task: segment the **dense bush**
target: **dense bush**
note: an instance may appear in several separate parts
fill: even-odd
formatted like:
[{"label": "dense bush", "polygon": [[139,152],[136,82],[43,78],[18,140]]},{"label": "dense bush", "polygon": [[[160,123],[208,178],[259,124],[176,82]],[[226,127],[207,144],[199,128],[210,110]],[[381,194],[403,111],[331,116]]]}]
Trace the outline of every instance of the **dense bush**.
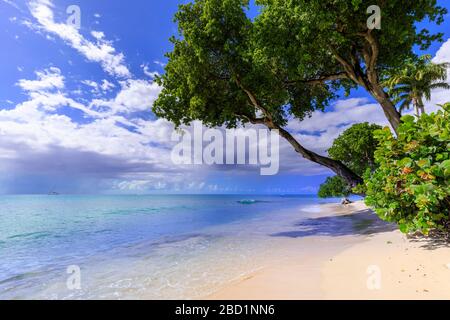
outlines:
[{"label": "dense bush", "polygon": [[398,223],[401,231],[406,233],[416,231],[426,234],[433,229],[442,229],[448,225],[450,206],[450,116],[450,103],[445,105],[436,113],[424,114],[418,119],[411,116],[402,117],[403,122],[399,128],[396,139],[388,128],[376,131],[375,135],[380,144],[375,153],[375,161],[379,167],[371,174],[366,174],[365,180],[366,188],[366,203],[373,208],[380,217],[385,220]]},{"label": "dense bush", "polygon": [[318,194],[319,198],[342,197],[348,197],[351,193],[351,189],[344,179],[338,176],[334,176],[332,177],[328,177],[324,183],[320,186]]},{"label": "dense bush", "polygon": [[332,146],[328,151],[329,156],[334,160],[338,160],[342,162],[358,175],[362,176],[367,169],[374,170],[376,166],[374,158],[374,152],[378,146],[378,141],[374,136],[374,132],[382,128],[380,125],[364,123],[355,124],[343,132],[339,137],[335,139]]},{"label": "dense bush", "polygon": [[[376,168],[374,156],[374,151],[378,146],[378,142],[374,137],[374,132],[382,128],[378,125],[366,123],[360,123],[352,126],[343,132],[338,138],[334,140],[332,147],[327,152],[332,159],[341,161],[343,163],[359,176],[361,176],[367,171],[371,172]],[[352,189],[344,179],[338,176],[334,176],[326,179],[326,181],[320,186],[318,194],[321,198],[348,196],[352,193]],[[359,186],[356,193],[361,194],[365,192],[365,186]]]}]

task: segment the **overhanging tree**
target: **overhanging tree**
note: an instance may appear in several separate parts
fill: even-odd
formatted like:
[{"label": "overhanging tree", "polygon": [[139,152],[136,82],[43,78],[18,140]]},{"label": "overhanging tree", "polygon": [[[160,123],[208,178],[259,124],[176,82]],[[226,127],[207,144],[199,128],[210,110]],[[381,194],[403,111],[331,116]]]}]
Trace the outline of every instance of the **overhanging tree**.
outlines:
[{"label": "overhanging tree", "polygon": [[[416,32],[413,23],[426,17],[439,20],[443,10],[437,7],[433,1],[416,1],[423,6],[404,5],[410,33],[404,35],[405,40],[392,44],[392,49],[385,48],[388,40],[404,39],[393,29],[378,39],[373,31],[356,32],[357,21],[366,20],[365,9],[356,10],[360,1],[353,1],[350,7],[357,18],[355,22],[347,10],[349,1],[260,1],[263,8],[262,14],[253,21],[246,16],[247,0],[198,0],[193,3],[181,5],[175,19],[179,26],[180,38],[170,38],[175,48],[167,55],[169,60],[164,75],[156,79],[163,89],[154,106],[155,113],[179,125],[201,120],[205,125],[235,127],[240,123],[262,124],[271,129],[278,129],[280,134],[305,158],[331,169],[354,187],[363,181],[360,177],[341,162],[318,154],[307,149],[284,127],[291,118],[302,120],[316,110],[322,110],[338,97],[338,93],[343,89],[347,91],[361,83],[376,97],[395,129],[400,121],[399,114],[378,81],[385,64],[387,68],[394,68],[401,63],[402,56],[412,56],[412,44],[419,43],[425,46],[439,37]],[[398,1],[388,1],[396,3],[392,12],[400,6]],[[348,28],[353,34],[345,39]],[[331,32],[330,39],[326,42],[326,33]],[[418,17],[409,17],[414,12]]]},{"label": "overhanging tree", "polygon": [[271,72],[270,66],[258,57],[258,51],[256,47],[254,24],[246,15],[245,10],[248,0],[200,0],[181,6],[175,18],[182,38],[171,38],[175,48],[168,55],[169,60],[164,75],[156,80],[164,88],[154,105],[154,113],[171,121],[177,125],[188,124],[195,120],[201,120],[205,125],[235,127],[240,123],[262,124],[271,129],[275,129],[305,158],[331,169],[353,186],[360,184],[363,180],[341,162],[325,157],[305,148],[295,137],[284,128],[289,118],[295,117],[301,120],[316,109],[322,110],[336,95],[329,89],[334,84],[306,84],[300,83],[287,87],[284,82]]}]

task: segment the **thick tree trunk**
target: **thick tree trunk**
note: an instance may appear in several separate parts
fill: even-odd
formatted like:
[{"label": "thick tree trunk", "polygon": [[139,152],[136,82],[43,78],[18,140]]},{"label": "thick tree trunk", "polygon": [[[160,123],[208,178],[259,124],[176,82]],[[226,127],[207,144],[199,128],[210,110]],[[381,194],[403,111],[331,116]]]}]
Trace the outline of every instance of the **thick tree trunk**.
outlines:
[{"label": "thick tree trunk", "polygon": [[294,147],[295,151],[301,155],[306,159],[326,167],[330,169],[339,176],[346,180],[349,185],[353,188],[362,183],[363,183],[363,179],[356,174],[341,162],[327,157],[322,156],[307,149],[302,146],[289,132],[282,128],[273,124],[266,124],[271,129],[277,129],[280,135],[284,138]]},{"label": "thick tree trunk", "polygon": [[363,35],[369,45],[370,49],[365,48],[362,50],[362,54],[366,67],[365,73],[360,65],[360,64],[354,62],[360,60],[357,55],[353,53],[350,60],[346,59],[342,56],[333,48],[331,48],[335,58],[342,66],[347,74],[347,77],[359,85],[366,89],[367,92],[370,93],[381,106],[387,119],[396,133],[401,122],[401,115],[397,110],[394,104],[379,82],[379,76],[377,72],[377,61],[379,53],[379,49],[376,38],[375,39],[372,33],[370,29],[368,32]]},{"label": "thick tree trunk", "polygon": [[369,92],[377,101],[381,106],[383,110],[385,115],[392,127],[395,132],[398,133],[398,128],[401,122],[401,115],[398,111],[386,92],[380,87],[376,85],[372,88]]}]

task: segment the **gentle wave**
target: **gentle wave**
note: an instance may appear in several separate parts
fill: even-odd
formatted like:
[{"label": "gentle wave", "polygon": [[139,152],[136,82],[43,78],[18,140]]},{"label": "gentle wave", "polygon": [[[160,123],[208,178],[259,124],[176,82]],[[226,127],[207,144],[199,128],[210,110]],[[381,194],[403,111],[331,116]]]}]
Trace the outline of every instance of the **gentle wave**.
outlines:
[{"label": "gentle wave", "polygon": [[193,209],[187,206],[163,206],[161,207],[154,207],[146,208],[134,209],[116,210],[105,212],[104,215],[122,215],[143,214],[150,214],[157,213],[163,211],[170,211],[182,209],[185,210]]},{"label": "gentle wave", "polygon": [[318,205],[309,205],[311,206],[306,206],[301,209],[301,211],[305,212],[314,213],[318,213],[322,212],[322,207]]},{"label": "gentle wave", "polygon": [[245,199],[237,201],[237,202],[241,204],[248,205],[260,203],[269,203],[270,201],[257,200],[251,199]]},{"label": "gentle wave", "polygon": [[37,239],[46,237],[50,236],[50,233],[46,232],[31,232],[33,233],[29,233],[19,234],[8,237],[8,239],[26,238]]}]

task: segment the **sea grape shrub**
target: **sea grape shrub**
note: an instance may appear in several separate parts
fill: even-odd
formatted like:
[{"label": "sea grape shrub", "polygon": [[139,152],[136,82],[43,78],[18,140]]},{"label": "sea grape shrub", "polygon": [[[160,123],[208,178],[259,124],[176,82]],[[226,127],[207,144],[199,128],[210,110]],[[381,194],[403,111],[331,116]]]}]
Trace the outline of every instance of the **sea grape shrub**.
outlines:
[{"label": "sea grape shrub", "polygon": [[444,230],[448,231],[450,210],[450,116],[450,103],[446,103],[440,110],[435,113],[421,115],[418,119],[412,116],[404,116],[398,131],[398,138],[394,137],[388,128],[376,131],[375,136],[381,144],[375,152],[375,160],[378,167],[372,174],[366,174],[365,179],[366,189],[366,203],[375,210],[378,216],[384,220],[397,223],[402,232],[407,233],[419,231],[426,235],[432,230]]}]

